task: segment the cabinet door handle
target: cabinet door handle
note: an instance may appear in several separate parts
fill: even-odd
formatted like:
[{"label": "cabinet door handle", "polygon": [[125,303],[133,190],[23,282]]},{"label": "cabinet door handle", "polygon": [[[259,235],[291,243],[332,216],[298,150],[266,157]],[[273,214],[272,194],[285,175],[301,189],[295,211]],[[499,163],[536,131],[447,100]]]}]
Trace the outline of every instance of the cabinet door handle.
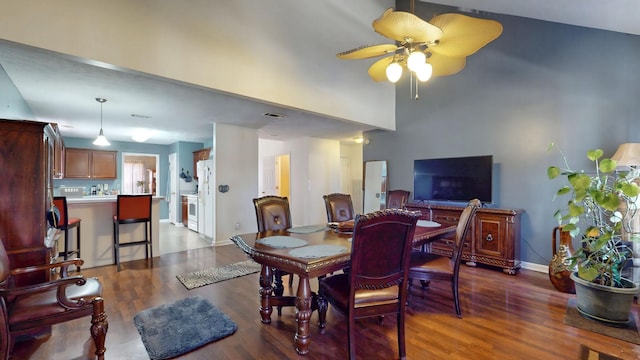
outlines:
[{"label": "cabinet door handle", "polygon": [[488,234],[486,238],[486,241],[490,242],[493,241],[493,237],[492,234]]}]

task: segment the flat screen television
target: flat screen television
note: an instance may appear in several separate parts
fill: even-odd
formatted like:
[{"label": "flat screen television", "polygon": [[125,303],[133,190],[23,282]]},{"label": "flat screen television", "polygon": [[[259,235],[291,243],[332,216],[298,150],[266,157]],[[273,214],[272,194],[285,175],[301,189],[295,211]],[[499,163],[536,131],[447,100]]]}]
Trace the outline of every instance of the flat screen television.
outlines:
[{"label": "flat screen television", "polygon": [[414,200],[424,201],[426,200],[441,201],[464,202],[476,198],[485,203],[492,203],[492,185],[493,155],[488,155],[463,157],[424,159],[414,160]]}]

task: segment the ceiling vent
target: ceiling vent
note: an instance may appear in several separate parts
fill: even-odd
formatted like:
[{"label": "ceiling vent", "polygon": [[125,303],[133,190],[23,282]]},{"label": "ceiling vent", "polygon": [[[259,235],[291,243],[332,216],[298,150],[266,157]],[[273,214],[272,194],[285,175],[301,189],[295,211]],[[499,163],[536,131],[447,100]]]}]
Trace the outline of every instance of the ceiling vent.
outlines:
[{"label": "ceiling vent", "polygon": [[274,113],[267,112],[267,113],[262,114],[265,116],[277,118],[285,118],[286,116],[286,115]]}]

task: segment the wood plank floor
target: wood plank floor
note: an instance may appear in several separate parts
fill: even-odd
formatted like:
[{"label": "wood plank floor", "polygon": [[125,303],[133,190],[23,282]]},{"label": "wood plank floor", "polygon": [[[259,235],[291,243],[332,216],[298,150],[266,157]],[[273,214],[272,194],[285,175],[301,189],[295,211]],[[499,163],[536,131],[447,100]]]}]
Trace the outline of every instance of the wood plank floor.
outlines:
[{"label": "wood plank floor", "polygon": [[[496,269],[462,267],[460,288],[463,319],[455,318],[449,284],[433,284],[427,292],[414,285],[407,317],[407,357],[411,359],[577,359],[580,344],[589,344],[592,348],[626,359],[640,359],[640,346],[562,324],[567,302],[571,295],[554,291],[546,274],[523,270],[516,276],[509,276]],[[113,266],[82,270],[83,275],[99,277],[104,285],[104,295],[109,324],[106,359],[148,359],[147,354],[132,321],[134,314],[147,308],[167,303],[190,296],[200,295],[208,299],[238,324],[238,331],[232,336],[205,346],[186,355],[180,359],[345,359],[348,355],[344,316],[330,308],[328,313],[326,334],[320,334],[316,325],[317,315],[312,316],[310,355],[298,356],[294,349],[295,316],[293,308],[285,308],[280,318],[274,310],[271,326],[261,324],[258,309],[258,273],[187,291],[177,279],[176,275],[215,266],[221,266],[246,259],[245,255],[233,245],[215,248],[209,247],[163,255],[150,261],[125,262],[119,274]],[[50,335],[17,343],[13,359],[88,359],[94,350],[89,333],[89,317],[53,326]],[[382,326],[377,325],[375,318],[357,321],[357,354],[360,359],[393,359],[398,357],[395,318],[387,317]],[[638,305],[634,305],[634,313],[638,313]],[[317,282],[312,280],[312,286],[317,287]]]}]

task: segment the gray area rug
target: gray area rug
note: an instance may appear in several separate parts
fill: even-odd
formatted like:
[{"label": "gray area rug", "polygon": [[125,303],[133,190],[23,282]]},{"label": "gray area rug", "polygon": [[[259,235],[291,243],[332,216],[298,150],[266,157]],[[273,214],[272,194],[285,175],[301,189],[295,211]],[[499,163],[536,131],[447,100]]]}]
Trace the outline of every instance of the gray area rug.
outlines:
[{"label": "gray area rug", "polygon": [[237,324],[208,301],[200,296],[196,296],[141,311],[134,316],[133,320],[136,327],[141,336],[144,345],[151,359],[169,359],[188,352],[206,344],[215,341],[232,334],[237,330]]},{"label": "gray area rug", "polygon": [[576,298],[570,298],[567,304],[567,310],[564,319],[564,323],[573,327],[583,329],[604,335],[640,345],[640,335],[636,323],[636,319],[633,313],[628,324],[623,327],[615,327],[607,325],[595,320],[584,318],[576,308]]},{"label": "gray area rug", "polygon": [[176,276],[179,281],[189,290],[199,287],[230,279],[258,272],[261,270],[261,265],[251,260],[247,260],[225,266],[212,268],[207,269]]}]

